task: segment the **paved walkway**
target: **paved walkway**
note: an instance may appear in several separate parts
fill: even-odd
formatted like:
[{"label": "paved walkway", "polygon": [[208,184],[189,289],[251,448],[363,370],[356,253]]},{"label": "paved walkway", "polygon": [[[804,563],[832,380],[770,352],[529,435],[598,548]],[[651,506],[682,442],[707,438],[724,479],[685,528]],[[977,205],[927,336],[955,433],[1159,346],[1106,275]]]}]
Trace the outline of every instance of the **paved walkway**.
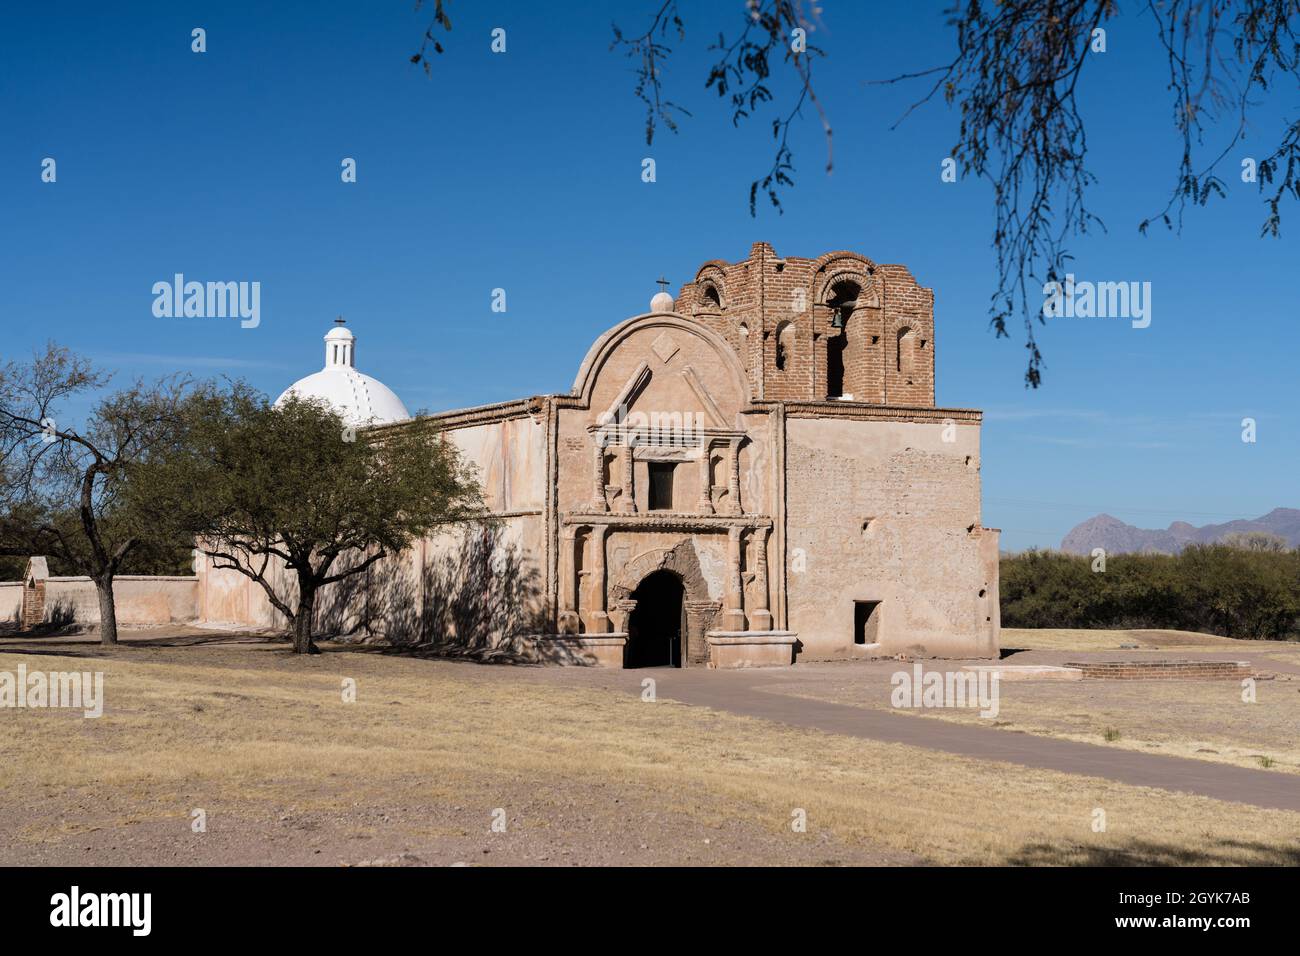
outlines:
[{"label": "paved walkway", "polygon": [[1158,755],[927,718],[897,715],[885,710],[863,708],[788,696],[769,688],[779,682],[788,687],[788,671],[726,671],[649,669],[612,673],[636,676],[630,688],[640,693],[640,679],[654,677],[658,697],[815,730],[936,750],[975,758],[1010,762],[1025,766],[1105,778],[1127,784],[1183,792],[1266,808],[1300,811],[1300,775],[1243,768],[1193,759]]}]

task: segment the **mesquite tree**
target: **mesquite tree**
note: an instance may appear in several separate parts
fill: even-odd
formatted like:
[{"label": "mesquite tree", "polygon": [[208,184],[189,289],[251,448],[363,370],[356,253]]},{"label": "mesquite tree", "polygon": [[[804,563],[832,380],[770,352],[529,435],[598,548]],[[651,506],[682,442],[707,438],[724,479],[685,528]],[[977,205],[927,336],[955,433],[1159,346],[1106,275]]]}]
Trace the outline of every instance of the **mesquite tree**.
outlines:
[{"label": "mesquite tree", "polygon": [[0,367],[0,525],[0,551],[10,555],[48,554],[56,563],[92,578],[98,594],[102,644],[117,643],[113,579],[133,556],[174,545],[130,503],[127,488],[134,468],[175,447],[183,428],[183,408],[193,389],[188,379],[175,376],[150,385],[141,382],[101,398],[80,424],[64,411],[66,403],[102,390],[111,377],[80,357],[52,343],[26,363],[10,362]]},{"label": "mesquite tree", "polygon": [[278,406],[242,383],[228,389],[206,393],[191,403],[191,420],[184,447],[168,459],[153,462],[143,472],[151,506],[165,511],[175,527],[193,534],[215,568],[232,570],[254,580],[291,626],[295,653],[318,653],[313,640],[313,616],[322,588],[361,573],[443,524],[483,513],[477,482],[457,448],[420,420],[375,431],[350,429],[331,407],[292,396]]}]

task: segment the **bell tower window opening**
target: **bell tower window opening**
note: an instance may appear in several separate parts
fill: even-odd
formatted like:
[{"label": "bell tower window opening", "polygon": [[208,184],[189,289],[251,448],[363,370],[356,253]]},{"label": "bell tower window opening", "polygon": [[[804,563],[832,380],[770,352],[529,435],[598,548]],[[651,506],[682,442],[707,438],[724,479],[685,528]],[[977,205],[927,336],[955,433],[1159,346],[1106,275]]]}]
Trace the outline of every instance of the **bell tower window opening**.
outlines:
[{"label": "bell tower window opening", "polygon": [[914,362],[914,349],[918,338],[916,334],[910,327],[904,326],[898,331],[896,354],[896,371],[905,378],[906,384],[912,384],[912,377]]},{"label": "bell tower window opening", "polygon": [[785,371],[789,360],[792,341],[792,324],[784,321],[778,328],[776,333],[775,356],[775,366],[778,371]]},{"label": "bell tower window opening", "polygon": [[850,281],[841,281],[834,286],[825,304],[832,310],[830,325],[837,333],[827,339],[827,398],[841,398],[844,393],[844,354],[847,344],[848,324],[856,305],[861,289],[857,283]]}]

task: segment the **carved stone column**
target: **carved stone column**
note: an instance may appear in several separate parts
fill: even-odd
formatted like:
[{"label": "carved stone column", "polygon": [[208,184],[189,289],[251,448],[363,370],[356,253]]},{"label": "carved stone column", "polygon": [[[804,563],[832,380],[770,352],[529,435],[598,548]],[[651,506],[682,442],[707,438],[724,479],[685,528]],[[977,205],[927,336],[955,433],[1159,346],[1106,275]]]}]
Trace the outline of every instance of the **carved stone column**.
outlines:
[{"label": "carved stone column", "polygon": [[616,632],[627,633],[629,625],[630,617],[638,602],[634,599],[622,599],[615,601],[610,613],[610,618]]},{"label": "carved stone column", "polygon": [[700,494],[698,506],[699,514],[714,514],[711,491],[711,451],[709,443],[706,438],[703,442],[702,453],[699,463],[699,474]]},{"label": "carved stone column", "polygon": [[740,496],[739,455],[740,439],[732,439],[729,445],[728,508],[730,514],[737,515],[742,514]]},{"label": "carved stone column", "polygon": [[588,598],[587,629],[589,633],[603,634],[609,632],[609,616],[606,610],[606,539],[609,528],[606,524],[593,525],[589,538],[591,551],[590,568],[588,578]]},{"label": "carved stone column", "polygon": [[685,601],[687,621],[687,664],[707,664],[710,657],[710,649],[708,644],[707,635],[721,607],[721,602],[709,600]]},{"label": "carved stone column", "polygon": [[581,529],[575,526],[563,527],[561,541],[559,577],[559,587],[560,605],[557,623],[557,631],[562,634],[575,634],[579,632],[577,606],[580,600],[576,570],[576,538]]},{"label": "carved stone column", "polygon": [[608,505],[605,493],[604,470],[605,449],[601,440],[601,435],[598,433],[593,435],[594,441],[592,488],[593,493],[592,506],[596,512],[608,512]]},{"label": "carved stone column", "polygon": [[619,511],[626,513],[636,513],[636,506],[634,496],[634,461],[633,448],[630,444],[622,447],[622,491],[619,504]]},{"label": "carved stone column", "polygon": [[750,612],[750,629],[756,631],[767,631],[772,629],[773,617],[769,609],[770,603],[767,554],[768,528],[756,528],[752,534],[755,573],[754,580],[754,595],[757,608]]},{"label": "carved stone column", "polygon": [[728,580],[722,617],[724,631],[745,631],[744,596],[741,569],[741,542],[742,528],[738,526],[729,529]]}]

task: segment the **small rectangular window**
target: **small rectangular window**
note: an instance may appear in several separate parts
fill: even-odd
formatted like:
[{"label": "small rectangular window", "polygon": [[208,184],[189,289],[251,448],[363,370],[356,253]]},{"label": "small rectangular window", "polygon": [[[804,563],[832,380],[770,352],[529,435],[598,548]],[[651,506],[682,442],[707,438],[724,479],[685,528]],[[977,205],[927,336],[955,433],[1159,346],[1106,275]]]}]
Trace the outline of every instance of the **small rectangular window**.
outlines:
[{"label": "small rectangular window", "polygon": [[879,642],[879,629],[880,607],[881,601],[854,601],[854,643],[860,645],[874,644]]},{"label": "small rectangular window", "polygon": [[673,501],[673,477],[674,463],[668,462],[648,462],[649,471],[648,504],[649,510],[671,510]]}]

